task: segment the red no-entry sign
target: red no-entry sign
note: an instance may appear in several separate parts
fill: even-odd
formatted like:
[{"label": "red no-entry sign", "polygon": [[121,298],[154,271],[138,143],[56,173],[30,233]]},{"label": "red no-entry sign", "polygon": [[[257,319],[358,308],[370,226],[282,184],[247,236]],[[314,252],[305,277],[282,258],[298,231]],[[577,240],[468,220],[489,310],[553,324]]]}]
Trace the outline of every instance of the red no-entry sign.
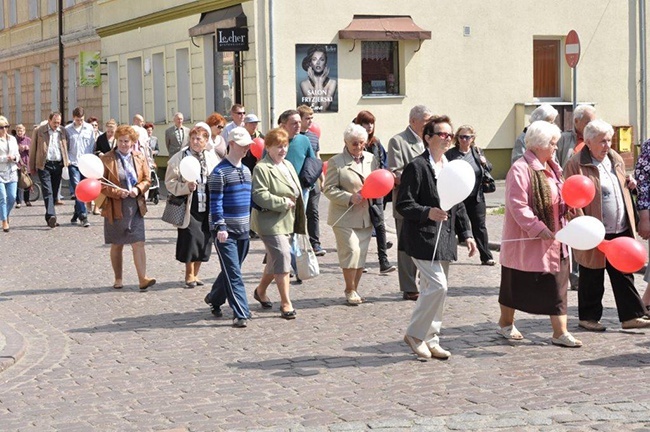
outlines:
[{"label": "red no-entry sign", "polygon": [[580,56],[580,43],[578,35],[575,30],[571,30],[566,36],[565,45],[565,58],[570,68],[575,68],[579,60]]}]

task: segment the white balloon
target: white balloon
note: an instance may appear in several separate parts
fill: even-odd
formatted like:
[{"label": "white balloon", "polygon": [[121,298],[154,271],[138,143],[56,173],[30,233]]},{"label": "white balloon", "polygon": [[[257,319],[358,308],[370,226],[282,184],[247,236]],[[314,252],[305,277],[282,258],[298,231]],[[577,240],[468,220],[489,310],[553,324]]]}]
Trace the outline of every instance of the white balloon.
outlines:
[{"label": "white balloon", "polygon": [[455,205],[467,198],[473,189],[475,184],[475,174],[473,169],[469,163],[463,160],[458,159],[447,163],[438,175],[437,184],[437,188],[440,199],[440,208],[446,211],[450,209]]},{"label": "white balloon", "polygon": [[180,172],[184,179],[190,182],[194,182],[198,180],[200,176],[200,171],[201,169],[199,161],[194,157],[184,157],[181,161],[179,166]]},{"label": "white balloon", "polygon": [[104,171],[104,166],[101,160],[96,155],[92,154],[84,154],[79,158],[78,162],[78,166],[81,173],[84,177],[94,179],[99,179],[103,177]]},{"label": "white balloon", "polygon": [[555,234],[555,239],[563,243],[576,250],[588,250],[597,247],[603,240],[605,236],[605,228],[602,222],[597,218],[590,216],[580,216],[572,220],[563,228]]},{"label": "white balloon", "polygon": [[65,166],[62,170],[62,179],[67,180],[69,180],[70,179],[69,172],[68,168],[66,167]]}]

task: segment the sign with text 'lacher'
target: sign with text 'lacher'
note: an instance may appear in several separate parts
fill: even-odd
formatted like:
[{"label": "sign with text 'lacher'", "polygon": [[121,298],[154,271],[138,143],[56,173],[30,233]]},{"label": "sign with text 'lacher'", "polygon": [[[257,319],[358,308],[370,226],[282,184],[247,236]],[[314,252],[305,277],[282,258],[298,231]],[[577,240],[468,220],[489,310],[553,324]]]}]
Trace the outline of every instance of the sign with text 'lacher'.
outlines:
[{"label": "sign with text 'lacher'", "polygon": [[248,29],[235,27],[236,28],[229,28],[217,29],[216,33],[217,45],[217,51],[221,52],[232,51],[246,51],[249,49],[248,40]]}]

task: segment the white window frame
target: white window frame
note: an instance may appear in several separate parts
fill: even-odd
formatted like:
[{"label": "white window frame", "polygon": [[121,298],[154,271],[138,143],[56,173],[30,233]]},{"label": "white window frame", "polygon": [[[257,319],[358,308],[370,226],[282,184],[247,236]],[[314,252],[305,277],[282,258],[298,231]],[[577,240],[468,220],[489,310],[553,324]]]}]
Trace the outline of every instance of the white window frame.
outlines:
[{"label": "white window frame", "polygon": [[[534,77],[533,80],[533,85],[531,91],[533,94],[533,101],[546,102],[551,103],[564,101],[565,89],[565,84],[564,75],[568,66],[563,58],[563,45],[561,36],[547,36],[549,37],[539,36],[541,37],[533,36],[533,42],[539,40],[548,40],[559,41],[559,68],[558,72],[559,76],[559,96],[555,97],[538,97],[534,96]],[[534,63],[534,51],[531,59]]]},{"label": "white window frame", "polygon": [[[361,49],[360,70],[362,78],[362,85],[361,92],[362,98],[389,98],[404,97],[403,90],[405,88],[402,84],[404,80],[405,71],[402,65],[401,53],[403,48],[398,40],[375,40],[373,41],[361,41]],[[393,44],[396,48],[396,52],[394,53],[396,64],[394,74],[397,74],[395,86],[397,87],[395,93],[390,93],[387,91],[383,93],[364,92],[363,85],[363,48],[365,43],[376,43],[378,42],[385,42]],[[385,82],[387,90],[388,88],[389,83]]]}]

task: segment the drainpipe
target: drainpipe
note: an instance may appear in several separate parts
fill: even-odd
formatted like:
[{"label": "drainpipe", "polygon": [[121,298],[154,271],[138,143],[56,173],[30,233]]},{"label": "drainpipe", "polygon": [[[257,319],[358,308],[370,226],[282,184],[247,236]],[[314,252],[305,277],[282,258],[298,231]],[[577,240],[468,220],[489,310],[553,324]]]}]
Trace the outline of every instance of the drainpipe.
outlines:
[{"label": "drainpipe", "polygon": [[[59,110],[61,114],[61,121],[62,125],[65,125],[65,112],[64,89],[64,48],[62,40],[63,32],[63,0],[58,0],[58,44],[59,66],[58,70],[59,80]],[[74,83],[70,83],[70,85],[74,85]]]},{"label": "drainpipe", "polygon": [[270,68],[269,70],[270,74],[269,93],[270,103],[270,128],[275,127],[275,117],[276,119],[275,110],[275,60],[274,29],[274,17],[273,10],[274,0],[269,0],[269,40],[270,62],[269,61]]},{"label": "drainpipe", "polygon": [[647,117],[647,85],[646,52],[646,36],[645,13],[645,0],[639,0],[639,36],[640,40],[639,44],[640,50],[640,128],[639,132],[640,144],[644,143],[646,139]]}]

